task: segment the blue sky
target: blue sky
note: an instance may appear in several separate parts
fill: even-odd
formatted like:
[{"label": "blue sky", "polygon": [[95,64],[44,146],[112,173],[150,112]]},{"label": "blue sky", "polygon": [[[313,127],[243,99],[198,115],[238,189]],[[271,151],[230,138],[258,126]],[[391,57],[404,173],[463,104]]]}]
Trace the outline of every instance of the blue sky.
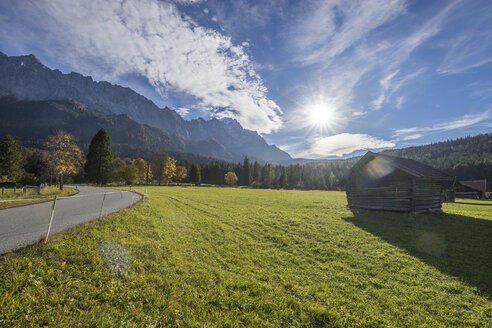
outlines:
[{"label": "blue sky", "polygon": [[129,0],[125,1],[3,0],[0,4],[0,51],[10,55],[34,54],[48,66],[65,72],[76,71],[94,78],[128,86],[150,98],[159,105],[176,109],[187,119],[199,117],[234,117],[245,127],[260,132],[269,143],[278,145],[295,157],[324,158],[346,157],[372,150],[416,145],[492,131],[492,2],[487,0],[437,1],[376,0],[276,1],[191,1]]}]

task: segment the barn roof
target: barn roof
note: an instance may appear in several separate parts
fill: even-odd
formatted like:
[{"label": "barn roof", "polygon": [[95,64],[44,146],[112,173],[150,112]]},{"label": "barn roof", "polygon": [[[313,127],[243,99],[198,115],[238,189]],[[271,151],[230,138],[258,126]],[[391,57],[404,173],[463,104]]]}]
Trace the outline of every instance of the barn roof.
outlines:
[{"label": "barn roof", "polygon": [[486,191],[486,179],[482,179],[484,180],[478,180],[460,181],[460,183],[461,185],[469,187],[476,190],[482,191]]},{"label": "barn roof", "polygon": [[426,178],[453,179],[454,177],[432,167],[417,161],[410,159],[393,156],[379,153],[375,153],[368,151],[361,159],[357,164],[363,165],[376,158],[380,158],[384,160],[387,164],[397,169],[399,169],[415,177],[421,178],[425,177]]}]

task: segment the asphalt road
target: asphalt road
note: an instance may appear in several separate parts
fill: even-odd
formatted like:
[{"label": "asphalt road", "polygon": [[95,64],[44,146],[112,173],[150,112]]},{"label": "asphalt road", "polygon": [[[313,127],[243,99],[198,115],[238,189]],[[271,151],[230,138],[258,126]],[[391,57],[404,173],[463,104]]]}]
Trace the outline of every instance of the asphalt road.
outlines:
[{"label": "asphalt road", "polygon": [[[141,196],[133,192],[82,186],[78,186],[80,192],[76,195],[63,198],[57,200],[50,235],[63,231],[89,221],[99,218],[104,192],[106,192],[106,197],[103,208],[102,215],[106,215],[130,206],[142,198]],[[0,210],[0,254],[10,252],[36,242],[41,239],[45,239],[48,228],[51,214],[52,202],[36,204]]]}]

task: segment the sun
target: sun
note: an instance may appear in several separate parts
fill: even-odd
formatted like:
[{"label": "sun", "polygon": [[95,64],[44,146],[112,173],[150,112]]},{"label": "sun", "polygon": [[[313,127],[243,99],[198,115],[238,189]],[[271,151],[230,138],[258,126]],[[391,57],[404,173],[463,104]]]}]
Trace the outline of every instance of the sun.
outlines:
[{"label": "sun", "polygon": [[328,126],[332,124],[334,119],[334,111],[328,106],[324,104],[317,104],[308,109],[309,123],[314,126],[323,127]]}]

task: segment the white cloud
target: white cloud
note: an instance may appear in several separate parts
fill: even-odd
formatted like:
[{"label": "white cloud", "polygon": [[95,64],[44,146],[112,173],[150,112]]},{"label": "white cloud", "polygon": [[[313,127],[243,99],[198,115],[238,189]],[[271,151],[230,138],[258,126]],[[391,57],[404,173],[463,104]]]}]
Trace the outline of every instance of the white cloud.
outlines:
[{"label": "white cloud", "polygon": [[[281,117],[282,111],[276,103],[268,98],[267,91],[260,76],[255,72],[252,61],[240,45],[233,44],[231,39],[214,30],[202,27],[179,11],[173,4],[155,0],[132,0],[121,2],[106,0],[94,0],[79,2],[59,0],[39,0],[28,4],[10,0],[8,6],[18,6],[9,12],[16,12],[16,17],[0,20],[0,29],[5,32],[0,37],[2,41],[8,38],[7,44],[16,44],[19,49],[30,48],[44,49],[46,55],[84,74],[94,75],[98,79],[116,80],[126,74],[138,73],[144,76],[164,96],[167,90],[189,94],[195,99],[195,105],[187,104],[188,108],[208,108],[211,115],[236,118],[244,127],[263,133],[271,132],[282,126]],[[190,4],[196,1],[183,1]]]},{"label": "white cloud", "polygon": [[418,139],[419,138],[426,134],[438,133],[472,126],[482,122],[490,118],[490,110],[488,110],[483,112],[471,115],[465,115],[452,121],[439,123],[435,124],[431,126],[421,127],[415,127],[400,129],[395,130],[394,137],[398,137],[404,140],[408,140],[417,139],[413,137],[418,135]]},{"label": "white cloud", "polygon": [[336,156],[340,157],[354,152],[358,150],[389,148],[396,146],[392,141],[387,141],[365,134],[359,134],[341,133],[334,136],[314,138],[310,141],[310,148],[303,156],[310,156],[319,158],[324,157]]},{"label": "white cloud", "polygon": [[366,111],[356,111],[352,113],[352,116],[357,117],[365,116],[368,112]]},{"label": "white cloud", "polygon": [[402,140],[406,141],[419,139],[423,137],[423,134],[408,134],[410,135],[406,135],[402,137]]},{"label": "white cloud", "polygon": [[180,107],[180,108],[175,109],[178,114],[184,118],[189,114],[190,110],[189,108]]}]

